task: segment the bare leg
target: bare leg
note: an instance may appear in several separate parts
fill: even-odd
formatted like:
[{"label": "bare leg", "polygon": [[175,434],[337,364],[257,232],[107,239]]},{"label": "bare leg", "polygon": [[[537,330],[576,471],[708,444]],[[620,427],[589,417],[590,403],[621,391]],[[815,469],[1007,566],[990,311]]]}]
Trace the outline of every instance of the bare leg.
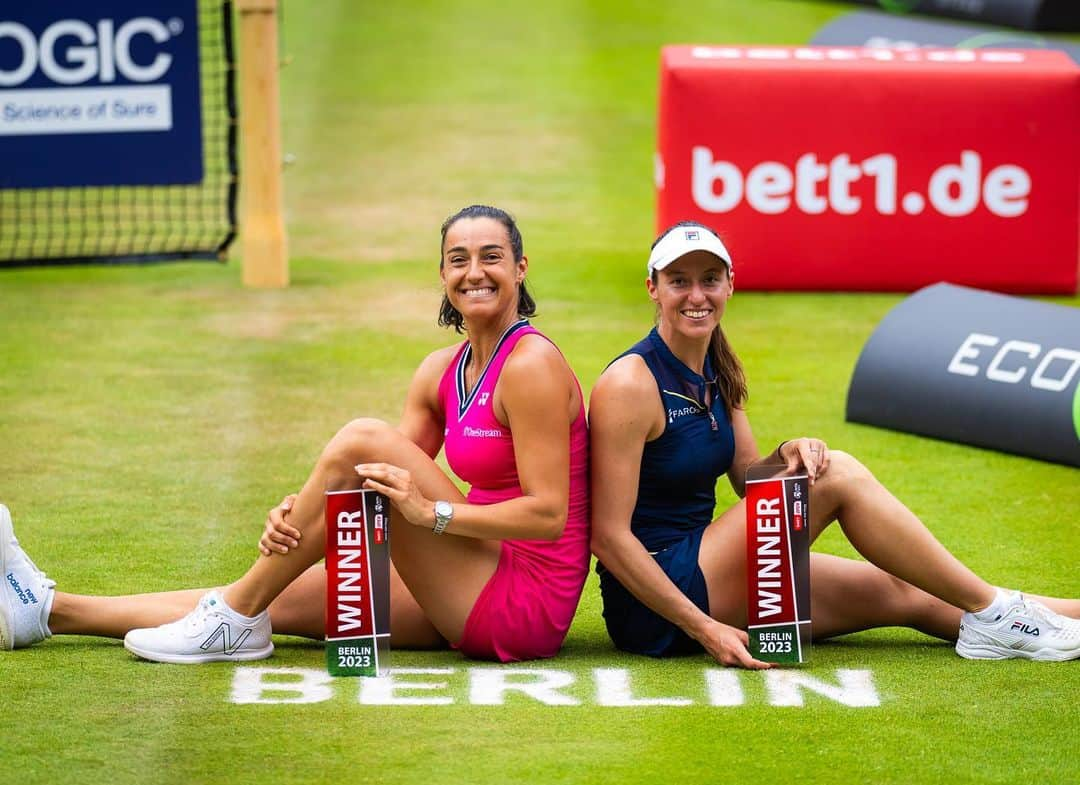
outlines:
[{"label": "bare leg", "polygon": [[[269,606],[298,576],[324,555],[324,491],[356,487],[358,479],[352,466],[360,462],[385,462],[407,469],[425,497],[463,503],[464,496],[426,453],[390,426],[377,420],[361,419],[348,424],[329,442],[294,504],[288,521],[304,534],[298,547],[285,554],[260,557],[244,576],[225,589],[225,601],[238,612],[253,616]],[[466,619],[482,589],[496,568],[501,550],[498,542],[446,535],[438,537],[395,516],[391,538],[392,557],[397,570],[435,628],[449,641],[461,639]]]},{"label": "bare leg", "polygon": [[56,592],[48,623],[52,634],[98,635],[106,637],[123,638],[129,630],[141,627],[154,627],[180,619],[194,608],[207,589],[193,589],[167,592],[120,596],[90,596]]},{"label": "bare leg", "polygon": [[710,604],[710,615],[721,622],[740,628],[746,628],[747,622],[746,535],[745,530],[745,499],[726,511],[709,525],[703,536],[699,556],[699,563],[705,578]]},{"label": "bare leg", "polygon": [[[56,592],[48,624],[53,635],[70,634],[123,638],[130,629],[157,626],[180,619],[192,610],[208,588],[121,596],[91,596]],[[272,627],[275,633],[301,636],[321,640],[325,634],[325,568],[316,564],[290,584],[269,606]],[[443,648],[447,644],[427,619],[396,571],[391,569],[391,625],[392,645],[403,648],[418,649]]]},{"label": "bare leg", "polygon": [[[308,569],[271,603],[269,610],[274,632],[301,636],[321,640],[325,635],[326,574],[324,565],[318,564]],[[437,632],[392,566],[390,576],[391,646],[406,649],[440,649],[446,647],[446,642]]]},{"label": "bare leg", "polygon": [[[881,626],[906,626],[946,640],[956,640],[962,609],[885,571],[884,567],[814,552],[811,556],[811,610],[815,637],[822,638]],[[840,485],[873,482],[867,492],[874,498],[868,504],[860,500],[850,507],[841,504],[841,524],[849,535],[863,526],[880,528],[873,536],[859,538],[864,547],[889,550],[927,546],[928,558],[935,558],[944,571],[958,566],[958,582],[966,585],[974,575],[947,552],[914,516],[860,466],[854,470],[843,454],[834,453],[834,462],[826,475],[834,487],[827,488],[824,477],[815,484],[813,494],[843,495]],[[711,616],[739,628],[746,626],[745,502],[740,502],[717,518],[704,533],[699,560],[708,588]],[[1052,598],[1028,595],[1064,615],[1080,618],[1080,600]],[[813,533],[815,538],[829,521],[817,496],[812,497]],[[886,555],[881,561],[903,570],[910,564],[910,554]],[[973,586],[986,585],[975,576]],[[843,477],[834,470],[848,468]],[[941,576],[928,580],[933,586]]]},{"label": "bare leg", "polygon": [[957,608],[887,573],[871,564],[831,555],[814,553],[811,557],[811,597],[812,629],[815,640],[877,627],[890,626],[908,627],[945,640],[956,641],[962,612]]},{"label": "bare leg", "polygon": [[1025,596],[1035,600],[1045,605],[1054,611],[1065,616],[1080,619],[1080,599],[1067,599],[1048,597],[1032,594],[1025,592]]},{"label": "bare leg", "polygon": [[994,600],[995,588],[972,572],[942,546],[919,519],[898,500],[860,463],[846,453],[832,450],[829,469],[811,489],[811,534],[815,539],[829,523],[837,519],[848,539],[860,554],[885,571],[962,610],[973,611],[985,608]]},{"label": "bare leg", "polygon": [[[825,554],[812,553],[810,559],[811,611],[814,637],[818,639],[883,626],[907,626],[944,639],[955,640],[960,621],[961,611],[870,564]],[[710,615],[725,623],[740,627],[746,627],[746,592],[744,502],[740,502],[711,524],[703,538],[700,559],[709,593]]]}]

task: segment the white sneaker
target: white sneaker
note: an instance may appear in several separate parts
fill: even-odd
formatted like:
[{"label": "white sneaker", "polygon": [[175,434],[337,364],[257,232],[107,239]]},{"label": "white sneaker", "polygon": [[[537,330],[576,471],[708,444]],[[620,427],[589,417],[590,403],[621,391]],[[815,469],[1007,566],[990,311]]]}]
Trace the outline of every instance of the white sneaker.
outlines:
[{"label": "white sneaker", "polygon": [[54,596],[55,581],[49,580],[42,571],[37,568],[20,546],[14,534],[10,514],[6,506],[0,504],[0,576],[2,580],[0,587],[0,651],[29,646],[52,636],[47,624]]},{"label": "white sneaker", "polygon": [[218,661],[247,661],[268,658],[274,650],[269,613],[265,611],[254,617],[247,617],[236,612],[226,604],[220,591],[214,590],[203,596],[194,610],[178,621],[153,628],[133,629],[124,638],[124,647],[141,658],[159,662],[179,664],[193,664]]},{"label": "white sneaker", "polygon": [[1047,661],[1061,661],[1080,658],[1080,620],[1070,618],[1054,612],[1041,603],[1024,597],[1020,592],[1014,592],[1007,610],[993,621],[982,621],[969,612],[962,615],[956,651],[962,657],[969,659],[1003,659],[1018,658]]}]

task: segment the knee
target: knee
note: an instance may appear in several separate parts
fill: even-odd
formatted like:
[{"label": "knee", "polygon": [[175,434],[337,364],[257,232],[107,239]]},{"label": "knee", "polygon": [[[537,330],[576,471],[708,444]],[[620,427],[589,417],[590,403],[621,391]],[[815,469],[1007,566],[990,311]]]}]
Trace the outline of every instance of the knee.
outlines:
[{"label": "knee", "polygon": [[817,492],[842,497],[854,491],[875,479],[872,473],[857,458],[846,452],[839,450],[829,450],[830,462],[826,472],[816,482],[814,487]]},{"label": "knee", "polygon": [[831,478],[839,482],[855,482],[874,478],[872,474],[857,458],[846,452],[839,450],[829,450],[830,463],[826,475],[821,479]]},{"label": "knee", "polygon": [[339,430],[324,450],[321,462],[331,467],[351,469],[356,463],[380,460],[378,456],[386,452],[380,448],[386,444],[387,440],[397,433],[389,424],[374,418],[359,418],[349,422]]}]

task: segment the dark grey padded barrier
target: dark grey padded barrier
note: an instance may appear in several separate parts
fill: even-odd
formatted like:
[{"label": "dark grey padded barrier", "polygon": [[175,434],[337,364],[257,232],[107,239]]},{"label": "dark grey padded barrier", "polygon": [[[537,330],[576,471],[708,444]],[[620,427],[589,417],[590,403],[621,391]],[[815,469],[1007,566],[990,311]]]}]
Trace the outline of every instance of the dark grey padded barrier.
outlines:
[{"label": "dark grey padded barrier", "polygon": [[[1080,44],[1060,38],[1052,38],[1032,32],[991,27],[985,25],[874,11],[857,10],[834,18],[817,31],[810,43],[816,45],[841,46],[904,47],[923,46],[971,49],[994,48],[1052,49],[1066,52],[1075,62],[1080,63]],[[1080,0],[1069,0],[1076,3],[1076,9],[1080,14]]]},{"label": "dark grey padded barrier", "polygon": [[867,342],[857,362],[848,391],[846,420],[973,445],[1080,467],[1080,309],[946,284],[936,284],[916,292],[889,312]]},{"label": "dark grey padded barrier", "polygon": [[1080,17],[1077,0],[978,0],[974,2],[958,2],[954,0],[853,0],[864,5],[872,5],[894,13],[915,13],[958,18],[1031,30],[1077,31],[1077,21]]}]

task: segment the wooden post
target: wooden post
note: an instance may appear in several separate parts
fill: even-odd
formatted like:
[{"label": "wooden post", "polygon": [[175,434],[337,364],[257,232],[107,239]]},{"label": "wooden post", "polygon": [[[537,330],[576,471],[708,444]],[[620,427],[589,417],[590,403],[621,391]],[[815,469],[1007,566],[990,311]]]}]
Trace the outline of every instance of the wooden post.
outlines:
[{"label": "wooden post", "polygon": [[240,170],[241,201],[240,232],[242,246],[243,282],[246,287],[281,288],[289,284],[287,246],[283,215],[282,156],[278,71],[279,67],[277,18],[277,0],[237,0],[240,35],[239,60],[241,165]]}]

